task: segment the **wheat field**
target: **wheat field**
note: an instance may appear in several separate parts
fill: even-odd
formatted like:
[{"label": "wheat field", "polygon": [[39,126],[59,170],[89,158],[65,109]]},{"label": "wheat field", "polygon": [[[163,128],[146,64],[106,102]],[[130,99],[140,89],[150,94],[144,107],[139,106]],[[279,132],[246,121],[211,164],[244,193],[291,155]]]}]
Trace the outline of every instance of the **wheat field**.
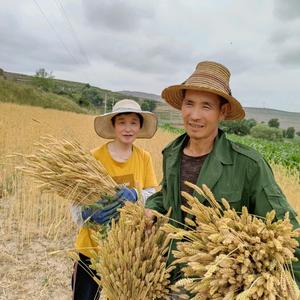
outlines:
[{"label": "wheat field", "polygon": [[[67,251],[73,248],[73,242],[78,230],[71,219],[67,202],[55,195],[49,194],[41,194],[35,184],[15,171],[15,167],[22,163],[21,159],[10,156],[15,153],[32,153],[34,143],[38,141],[40,137],[50,134],[58,138],[63,137],[77,140],[87,149],[91,149],[106,142],[95,134],[93,127],[93,116],[27,106],[22,106],[4,103],[0,103],[0,299],[71,299],[71,278],[73,261],[67,257]],[[151,153],[158,181],[162,178],[161,165],[162,160],[161,151],[168,142],[174,139],[175,135],[159,130],[152,140],[139,140],[135,143]],[[297,174],[293,174],[282,167],[274,165],[273,170],[277,180],[290,202],[297,212],[300,212],[300,205],[297,200],[300,190],[300,186]]]}]

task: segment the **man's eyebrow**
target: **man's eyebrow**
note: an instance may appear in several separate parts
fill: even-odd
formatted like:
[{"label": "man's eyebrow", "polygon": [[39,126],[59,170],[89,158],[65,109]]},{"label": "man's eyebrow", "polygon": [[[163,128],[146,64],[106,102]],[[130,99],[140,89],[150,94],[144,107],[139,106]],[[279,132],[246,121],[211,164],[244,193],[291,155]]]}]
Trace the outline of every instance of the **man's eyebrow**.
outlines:
[{"label": "man's eyebrow", "polygon": [[206,101],[202,102],[203,105],[206,105],[213,106],[213,103]]}]

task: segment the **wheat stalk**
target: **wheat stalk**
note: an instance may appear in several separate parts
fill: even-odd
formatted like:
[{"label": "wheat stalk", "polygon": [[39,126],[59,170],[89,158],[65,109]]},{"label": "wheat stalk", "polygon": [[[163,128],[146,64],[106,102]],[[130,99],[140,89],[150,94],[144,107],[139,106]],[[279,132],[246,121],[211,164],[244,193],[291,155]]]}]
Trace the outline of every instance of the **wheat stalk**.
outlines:
[{"label": "wheat stalk", "polygon": [[209,189],[204,185],[202,189],[192,184],[186,183],[207,199],[211,207],[204,206],[197,198],[183,192],[182,195],[187,199],[187,207],[183,206],[182,210],[190,214],[186,219],[186,223],[190,226],[194,226],[192,230],[177,228],[169,224],[164,225],[163,229],[176,239],[182,241],[178,242],[177,250],[172,252],[176,259],[173,264],[185,263],[182,269],[185,279],[178,281],[176,286],[182,286],[194,295],[192,299],[244,300],[263,299],[298,299],[300,295],[299,290],[292,276],[291,267],[291,262],[296,260],[294,253],[298,243],[295,238],[300,236],[300,229],[294,230],[287,213],[284,219],[275,221],[275,211],[268,213],[265,219],[250,215],[245,207],[239,215],[229,204],[225,199],[222,199],[222,206],[217,202]]},{"label": "wheat stalk", "polygon": [[160,230],[161,226],[167,222],[169,218],[163,217],[159,217],[156,223],[152,227],[150,221],[145,215],[145,208],[140,204],[127,203],[120,211],[120,218],[118,223],[112,221],[112,226],[105,241],[95,232],[93,236],[98,246],[94,254],[96,258],[92,260],[92,266],[101,278],[100,283],[103,288],[104,293],[108,300],[123,299],[133,299],[137,300],[154,299],[170,299],[170,273],[174,267],[166,267],[166,254],[169,242],[167,238],[167,234]]},{"label": "wheat stalk", "polygon": [[42,191],[50,192],[54,192],[65,199],[69,199],[76,203],[80,204],[89,205],[94,203],[102,197],[111,198],[115,193],[117,185],[107,172],[100,162],[95,159],[89,152],[82,148],[78,142],[65,139],[57,139],[52,136],[41,137],[41,142],[35,144],[36,151],[33,155],[15,154],[24,158],[24,165],[17,168],[26,174],[34,178]]}]

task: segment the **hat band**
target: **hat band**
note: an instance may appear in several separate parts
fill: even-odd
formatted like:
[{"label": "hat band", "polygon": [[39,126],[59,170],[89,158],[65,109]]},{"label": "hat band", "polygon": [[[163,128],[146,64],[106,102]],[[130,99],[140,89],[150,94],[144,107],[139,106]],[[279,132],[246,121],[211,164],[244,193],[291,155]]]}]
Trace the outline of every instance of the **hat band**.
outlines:
[{"label": "hat band", "polygon": [[192,79],[193,77],[204,78],[212,79],[221,85],[225,90],[228,94],[229,95],[231,96],[231,90],[227,84],[219,78],[218,77],[211,74],[206,73],[202,72],[198,72],[198,73],[192,75],[189,79]]},{"label": "hat band", "polygon": [[143,112],[139,109],[137,108],[133,108],[119,107],[121,108],[117,108],[111,112],[114,112],[112,113],[119,112],[128,112],[126,111],[131,112],[129,111],[138,112]]}]

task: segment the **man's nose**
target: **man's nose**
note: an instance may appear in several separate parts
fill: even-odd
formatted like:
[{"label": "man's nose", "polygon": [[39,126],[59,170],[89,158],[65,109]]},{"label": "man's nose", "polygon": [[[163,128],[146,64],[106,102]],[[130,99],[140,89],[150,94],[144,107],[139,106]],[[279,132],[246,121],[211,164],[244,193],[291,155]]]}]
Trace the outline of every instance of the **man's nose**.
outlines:
[{"label": "man's nose", "polygon": [[197,119],[201,119],[202,115],[202,110],[200,108],[194,107],[191,111],[190,117],[195,120]]}]

